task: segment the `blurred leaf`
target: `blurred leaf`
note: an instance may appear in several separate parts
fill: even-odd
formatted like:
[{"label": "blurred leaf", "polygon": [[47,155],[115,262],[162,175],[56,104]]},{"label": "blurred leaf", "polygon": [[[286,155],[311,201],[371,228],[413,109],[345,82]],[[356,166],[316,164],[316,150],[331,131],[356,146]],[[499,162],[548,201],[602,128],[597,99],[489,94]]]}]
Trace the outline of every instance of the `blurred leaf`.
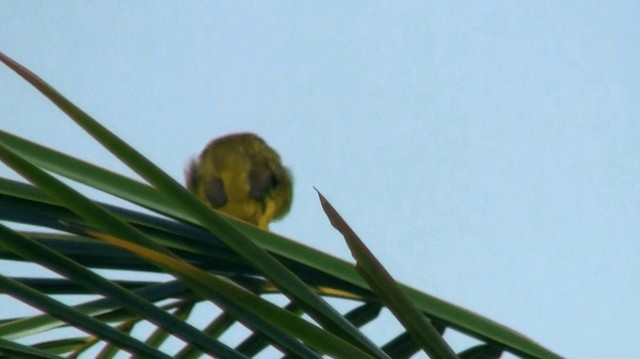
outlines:
[{"label": "blurred leaf", "polygon": [[38,358],[47,359],[59,359],[59,357],[46,351],[36,348],[28,346],[22,345],[0,338],[0,358],[21,358],[19,357],[27,358],[40,359]]},{"label": "blurred leaf", "polygon": [[[94,333],[114,343],[132,353],[160,358],[170,358],[170,357],[149,346],[129,336],[125,335],[105,324],[67,306],[37,292],[23,285],[4,276],[0,276],[0,285],[6,293],[20,300],[46,312],[68,323],[70,323],[89,332]],[[0,237],[3,237],[3,228],[0,226]]]},{"label": "blurred leaf", "polygon": [[504,351],[502,349],[490,344],[483,344],[471,348],[464,351],[459,354],[459,359],[497,359],[501,357]]}]

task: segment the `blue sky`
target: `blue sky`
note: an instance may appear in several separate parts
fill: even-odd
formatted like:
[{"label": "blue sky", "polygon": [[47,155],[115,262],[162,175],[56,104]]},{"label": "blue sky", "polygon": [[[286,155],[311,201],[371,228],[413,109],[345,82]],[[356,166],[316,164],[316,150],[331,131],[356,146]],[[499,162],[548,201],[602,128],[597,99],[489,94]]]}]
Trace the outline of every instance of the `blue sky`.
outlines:
[{"label": "blue sky", "polygon": [[[175,177],[182,180],[184,165],[213,137],[236,131],[257,132],[279,151],[297,180],[291,215],[272,226],[272,230],[343,258],[351,258],[346,245],[325,219],[312,186],[323,192],[397,279],[443,299],[456,303],[518,330],[560,354],[573,358],[634,357],[640,349],[637,327],[640,316],[640,66],[640,4],[632,1],[602,2],[325,2],[125,2],[0,2],[0,49],[40,76]],[[126,174],[132,174],[10,70],[0,69],[0,122],[2,129]],[[6,167],[0,167],[0,175],[15,177]]]}]

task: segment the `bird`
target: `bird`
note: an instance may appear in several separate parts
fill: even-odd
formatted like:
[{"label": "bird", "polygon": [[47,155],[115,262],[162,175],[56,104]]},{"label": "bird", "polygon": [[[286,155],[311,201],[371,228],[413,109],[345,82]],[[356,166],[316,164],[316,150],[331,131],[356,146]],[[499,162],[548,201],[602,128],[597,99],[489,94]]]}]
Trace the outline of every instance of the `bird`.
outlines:
[{"label": "bird", "polygon": [[224,213],[267,230],[270,221],[283,218],[290,210],[293,194],[293,180],[290,170],[283,165],[279,154],[260,137],[254,133],[245,132],[230,134],[213,139],[203,150],[198,158],[192,159],[185,170],[186,188],[207,205]]}]

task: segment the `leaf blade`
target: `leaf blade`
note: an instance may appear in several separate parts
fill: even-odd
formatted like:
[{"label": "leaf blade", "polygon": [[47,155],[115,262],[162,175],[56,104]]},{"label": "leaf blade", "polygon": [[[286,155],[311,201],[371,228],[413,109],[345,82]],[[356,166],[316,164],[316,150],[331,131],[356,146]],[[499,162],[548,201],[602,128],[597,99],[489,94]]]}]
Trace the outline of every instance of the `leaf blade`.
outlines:
[{"label": "leaf blade", "polygon": [[431,358],[457,358],[456,354],[443,339],[439,332],[432,326],[430,322],[397,285],[396,282],[329,202],[316,188],[322,206],[333,227],[337,229],[344,237],[357,263],[356,268],[375,293],[377,293],[391,311]]}]

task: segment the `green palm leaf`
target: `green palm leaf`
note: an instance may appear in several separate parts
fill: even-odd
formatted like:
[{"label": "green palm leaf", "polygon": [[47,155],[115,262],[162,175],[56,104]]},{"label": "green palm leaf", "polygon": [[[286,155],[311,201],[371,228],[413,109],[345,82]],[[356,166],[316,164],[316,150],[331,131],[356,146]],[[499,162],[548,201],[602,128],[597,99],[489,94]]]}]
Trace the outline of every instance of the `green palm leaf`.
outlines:
[{"label": "green palm leaf", "polygon": [[[0,53],[0,60],[33,85],[103,145],[149,183],[144,184],[0,130],[0,158],[33,185],[0,178],[0,219],[10,224],[0,226],[0,259],[20,261],[58,273],[34,278],[0,276],[0,290],[43,313],[4,319],[0,322],[0,354],[9,357],[53,357],[64,354],[72,357],[88,352],[107,358],[123,351],[142,357],[164,357],[193,358],[205,355],[228,358],[251,357],[270,347],[289,357],[404,358],[423,349],[435,358],[445,354],[447,345],[440,335],[446,330],[456,330],[485,343],[458,353],[462,357],[496,357],[505,350],[521,357],[560,358],[555,354],[520,334],[476,314],[406,286],[381,280],[380,264],[359,264],[360,272],[354,265],[293,241],[210,210],[159,169],[24,67]],[[375,325],[383,307],[400,312],[399,336],[385,343],[376,343],[359,329],[365,325]],[[52,173],[116,196],[146,209],[150,214],[96,202],[53,177]],[[142,281],[116,279],[106,268],[133,273],[153,272],[171,275]],[[340,314],[331,297],[350,303],[354,309]],[[242,327],[246,338],[239,342],[227,338]],[[355,251],[359,263],[376,263],[372,255],[362,257]],[[432,329],[426,337],[415,334],[423,324]],[[397,309],[393,303],[409,303],[413,312]],[[37,232],[17,229],[24,224],[39,227]],[[404,320],[417,312],[425,321]],[[91,297],[78,304],[72,304],[78,295]],[[201,307],[207,308],[205,324],[201,323]],[[274,304],[276,297],[286,298],[285,304]]]}]

